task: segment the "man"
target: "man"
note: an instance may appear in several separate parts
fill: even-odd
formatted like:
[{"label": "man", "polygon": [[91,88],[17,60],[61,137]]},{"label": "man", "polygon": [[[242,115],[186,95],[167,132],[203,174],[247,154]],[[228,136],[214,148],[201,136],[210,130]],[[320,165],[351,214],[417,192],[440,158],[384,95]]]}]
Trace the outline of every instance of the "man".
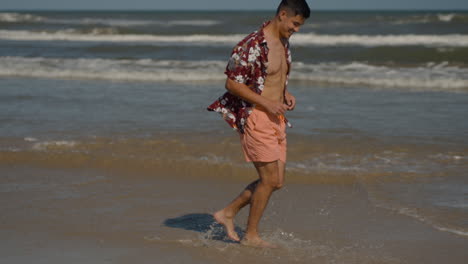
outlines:
[{"label": "man", "polygon": [[[288,41],[292,34],[298,31],[310,14],[310,10],[305,0],[282,0],[273,19],[263,24],[260,30],[253,32],[236,45],[232,53],[225,72],[227,76],[226,86],[227,92],[207,108],[208,110],[221,113],[230,126],[239,132],[243,151],[246,161],[253,163],[260,178],[249,184],[242,193],[223,209],[213,214],[216,221],[224,226],[228,237],[245,245],[257,247],[267,247],[271,248],[275,246],[261,239],[258,232],[258,225],[265,208],[273,191],[280,189],[284,181],[286,157],[286,140],[285,125],[290,126],[284,115],[287,110],[293,110],[296,103],[295,97],[291,95],[287,89],[287,84],[291,61]],[[235,230],[234,217],[246,204],[250,204],[250,209],[247,227],[245,235],[241,241]]]}]

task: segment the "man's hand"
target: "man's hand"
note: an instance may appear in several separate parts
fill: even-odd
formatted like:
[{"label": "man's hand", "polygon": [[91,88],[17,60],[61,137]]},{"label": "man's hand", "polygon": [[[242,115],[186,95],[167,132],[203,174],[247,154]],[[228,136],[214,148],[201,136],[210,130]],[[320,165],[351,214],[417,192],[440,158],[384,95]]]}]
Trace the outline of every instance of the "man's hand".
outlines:
[{"label": "man's hand", "polygon": [[281,102],[273,101],[254,92],[248,87],[244,84],[238,83],[228,78],[227,77],[226,85],[226,89],[231,93],[253,104],[258,105],[262,107],[267,111],[272,114],[277,115],[283,115],[288,110],[289,106]]},{"label": "man's hand", "polygon": [[266,99],[264,104],[263,105],[264,108],[270,113],[276,115],[284,115],[287,109],[288,111],[288,106],[282,103],[269,100],[270,99]]},{"label": "man's hand", "polygon": [[284,99],[286,106],[287,104],[287,110],[290,111],[294,110],[296,104],[296,100],[295,97],[288,92],[286,90]]}]

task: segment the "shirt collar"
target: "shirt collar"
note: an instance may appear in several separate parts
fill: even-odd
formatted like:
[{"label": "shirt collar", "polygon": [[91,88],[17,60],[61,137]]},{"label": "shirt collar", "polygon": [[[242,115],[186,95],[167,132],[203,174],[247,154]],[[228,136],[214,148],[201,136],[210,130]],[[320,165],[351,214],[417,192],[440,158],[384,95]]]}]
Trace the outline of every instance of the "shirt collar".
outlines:
[{"label": "shirt collar", "polygon": [[264,28],[271,23],[271,21],[267,21],[263,23],[259,31],[259,36],[261,41],[260,41],[262,45],[266,45],[267,43],[266,38],[265,40]]}]

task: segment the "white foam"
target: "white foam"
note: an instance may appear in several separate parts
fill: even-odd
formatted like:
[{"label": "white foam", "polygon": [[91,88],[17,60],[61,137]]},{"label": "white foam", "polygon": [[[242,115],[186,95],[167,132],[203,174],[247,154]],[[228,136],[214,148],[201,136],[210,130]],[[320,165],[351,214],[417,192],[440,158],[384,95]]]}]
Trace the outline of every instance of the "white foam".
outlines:
[{"label": "white foam", "polygon": [[112,27],[98,27],[89,29],[85,30],[88,31],[85,33],[84,34],[82,29],[68,29],[59,31],[56,33],[73,34],[80,34],[99,35],[118,35],[119,33],[119,29]]},{"label": "white foam", "polygon": [[306,34],[297,34],[291,38],[291,44],[302,46],[308,45],[323,46],[363,46],[367,47],[382,46],[416,46],[414,45],[432,47],[464,47],[468,46],[468,35],[457,34],[437,35],[417,35],[413,34],[397,35],[358,35],[354,34],[342,35],[322,35],[311,33]]},{"label": "white foam", "polygon": [[55,32],[39,32],[16,30],[0,30],[0,39],[23,41],[67,41],[90,42],[120,42],[141,43],[161,45],[162,44],[177,44],[210,45],[232,45],[244,36],[240,35],[206,35],[202,34],[188,35],[165,35],[131,34],[99,34],[101,35],[75,33],[77,30],[72,29],[70,30],[63,30]]},{"label": "white foam", "polygon": [[78,19],[48,19],[47,23],[57,24],[86,25],[102,25],[123,27],[140,26],[145,26],[154,25],[163,27],[184,26],[189,26],[204,27],[217,25],[222,23],[221,21],[213,20],[194,19],[192,20],[156,20],[148,19],[144,20],[134,19],[93,18],[80,18]]},{"label": "white foam", "polygon": [[385,23],[396,24],[394,25],[416,24],[440,23],[449,23],[453,21],[458,18],[462,20],[462,21],[466,20],[467,16],[461,13],[440,13],[438,14],[430,14],[418,15],[399,17],[379,17],[379,22]]},{"label": "white foam", "polygon": [[[180,82],[193,81],[203,81],[224,80],[225,61],[193,61],[141,59],[135,60],[95,59],[81,58],[77,59],[63,58],[52,58],[0,57],[0,76],[7,77],[25,77],[71,79],[92,79],[116,81],[147,81],[151,82],[168,81]],[[373,87],[390,87],[444,90],[459,90],[468,89],[468,71],[464,68],[450,66],[446,63],[430,63],[419,67],[407,68],[376,66],[357,62],[341,64],[335,63],[306,64],[299,62],[293,64],[294,70],[291,75],[291,80],[306,81],[312,83],[321,83],[337,85],[365,85]]]},{"label": "white foam", "polygon": [[17,76],[47,78],[84,79],[92,79],[116,81],[178,81],[176,82],[193,81],[220,80],[224,79],[223,69],[225,66],[225,62],[211,61],[172,61],[168,60],[156,61],[148,59],[134,60],[87,59],[44,58],[2,57],[0,57],[0,76]]},{"label": "white foam", "polygon": [[463,230],[439,225],[440,224],[435,224],[434,222],[427,218],[419,214],[415,209],[405,208],[399,208],[401,209],[397,209],[398,213],[414,218],[424,223],[428,224],[434,228],[440,231],[447,232],[466,237],[468,237],[468,231]]},{"label": "white foam", "polygon": [[456,15],[455,13],[451,13],[449,14],[437,14],[437,16],[439,20],[439,21],[446,22],[451,22]]},{"label": "white foam", "polygon": [[212,20],[171,20],[173,21],[162,22],[161,20],[159,24],[171,26],[213,26],[221,23],[220,21]]},{"label": "white foam", "polygon": [[[430,217],[425,216],[421,213],[415,208],[402,207],[398,205],[391,205],[387,203],[375,199],[374,195],[370,195],[369,198],[371,198],[376,206],[382,208],[413,218],[423,223],[427,224],[433,228],[443,232],[447,232],[461,236],[468,237],[468,231],[460,227],[450,227],[445,225],[441,225],[437,223],[430,219]],[[368,189],[369,192],[372,189]]]},{"label": "white foam", "polygon": [[87,18],[83,18],[81,19],[73,19],[55,20],[51,21],[53,22],[57,22],[65,24],[79,24],[90,25],[97,24],[101,25],[118,26],[138,26],[147,25],[151,24],[151,21],[147,20],[138,20],[116,19],[107,19]]},{"label": "white foam", "polygon": [[77,145],[77,142],[75,141],[67,141],[64,140],[60,141],[48,141],[36,143],[32,146],[32,149],[35,150],[43,151],[48,149],[51,148],[63,147],[68,148],[73,147]]},{"label": "white foam", "polygon": [[459,155],[442,153],[437,153],[439,154],[434,154],[429,156],[429,158],[444,161],[454,161],[456,162],[461,161],[468,160],[468,156],[463,156]]},{"label": "white foam", "polygon": [[31,14],[15,13],[0,13],[0,22],[16,23],[21,22],[40,22],[46,20],[44,17],[32,15]]},{"label": "white foam", "polygon": [[61,19],[51,18],[24,13],[6,12],[2,12],[0,15],[0,22],[14,23],[23,22],[46,22],[50,24],[60,24],[83,25],[92,25],[96,24],[98,25],[121,26],[136,26],[155,25],[168,27],[179,26],[189,26],[204,27],[217,25],[223,23],[217,20],[201,19],[173,20],[164,20],[142,19],[127,19],[105,18],[91,18],[93,17]]},{"label": "white foam", "polygon": [[[69,41],[92,42],[122,42],[143,43],[159,45],[164,44],[217,45],[233,45],[245,36],[241,34],[221,35],[193,34],[194,35],[160,35],[138,34],[100,34],[102,35],[76,33],[75,29],[69,29],[53,32],[17,30],[0,30],[0,39],[23,41]],[[402,35],[321,35],[312,33],[296,34],[291,39],[292,45],[305,46],[364,46],[368,47],[377,46],[412,46],[416,45],[432,47],[468,47],[468,35],[455,34],[439,35],[416,35],[412,34]]]},{"label": "white foam", "polygon": [[433,226],[440,231],[452,233],[461,236],[468,237],[468,231],[464,231],[450,228],[439,226]]},{"label": "white foam", "polygon": [[423,24],[430,23],[431,21],[430,16],[426,15],[422,16],[413,16],[401,18],[397,18],[395,21],[395,18],[386,19],[386,17],[380,17],[380,21],[384,23],[388,21],[389,24],[399,25],[412,24]]},{"label": "white foam", "polygon": [[[358,154],[354,155],[339,153],[328,153],[320,155],[314,155],[310,157],[288,163],[287,170],[307,174],[313,172],[321,173],[336,172],[344,172],[357,173],[356,175],[375,172],[390,171],[396,173],[414,173],[423,174],[432,173],[435,171],[444,171],[439,162],[424,157],[418,158],[410,157],[408,153],[402,152],[384,151],[379,153]],[[454,162],[463,162],[458,156],[452,157]],[[455,197],[456,204],[461,204],[459,198]]]},{"label": "white foam", "polygon": [[468,203],[463,203],[463,201],[441,201],[439,202],[435,202],[434,205],[439,206],[447,207],[451,208],[462,209],[468,209]]},{"label": "white foam", "polygon": [[296,80],[311,81],[317,83],[344,84],[345,85],[365,85],[377,87],[423,88],[439,90],[462,89],[468,88],[468,71],[464,68],[450,66],[446,63],[441,63],[437,64],[431,63],[423,66],[410,68],[402,67],[397,67],[377,66],[355,62],[344,64],[332,63],[306,64],[298,62],[294,66],[294,70],[291,75],[291,78]]},{"label": "white foam", "polygon": [[341,161],[343,160],[338,159],[334,161],[327,160],[323,160],[320,158],[316,159],[312,159],[316,162],[315,163],[311,161],[303,162],[290,162],[288,165],[287,171],[310,172],[310,171],[319,172],[358,172],[363,170],[360,164],[351,164]]}]

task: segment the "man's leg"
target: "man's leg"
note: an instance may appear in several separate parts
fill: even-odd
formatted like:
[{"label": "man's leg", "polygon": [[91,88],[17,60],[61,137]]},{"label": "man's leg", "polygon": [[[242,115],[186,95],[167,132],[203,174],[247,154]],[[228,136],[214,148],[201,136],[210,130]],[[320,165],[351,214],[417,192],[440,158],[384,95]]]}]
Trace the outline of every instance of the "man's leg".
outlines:
[{"label": "man's leg", "polygon": [[245,236],[242,241],[242,244],[250,246],[261,247],[274,247],[274,246],[262,240],[258,233],[258,225],[265,209],[267,205],[272,192],[282,187],[284,180],[284,170],[285,166],[284,162],[279,161],[269,162],[270,163],[258,162],[254,163],[260,178],[260,179],[251,197],[250,204],[251,204],[249,218]]},{"label": "man's leg", "polygon": [[[244,207],[251,202],[251,198],[258,184],[261,180],[260,171],[256,166],[258,174],[260,179],[253,182],[248,185],[239,196],[234,199],[229,205],[213,214],[213,215],[217,222],[225,226],[226,232],[229,238],[236,241],[240,240],[237,233],[235,232],[234,219],[235,215]],[[277,161],[278,165],[278,170],[279,178],[278,176],[279,181],[276,189],[282,186],[284,182],[284,176],[285,164],[281,161]]]},{"label": "man's leg", "polygon": [[226,232],[229,238],[235,241],[240,241],[238,235],[235,231],[234,218],[237,213],[245,206],[250,203],[251,197],[257,185],[260,180],[256,180],[248,185],[239,196],[234,199],[229,205],[213,214],[213,216],[217,222],[225,226]]}]

